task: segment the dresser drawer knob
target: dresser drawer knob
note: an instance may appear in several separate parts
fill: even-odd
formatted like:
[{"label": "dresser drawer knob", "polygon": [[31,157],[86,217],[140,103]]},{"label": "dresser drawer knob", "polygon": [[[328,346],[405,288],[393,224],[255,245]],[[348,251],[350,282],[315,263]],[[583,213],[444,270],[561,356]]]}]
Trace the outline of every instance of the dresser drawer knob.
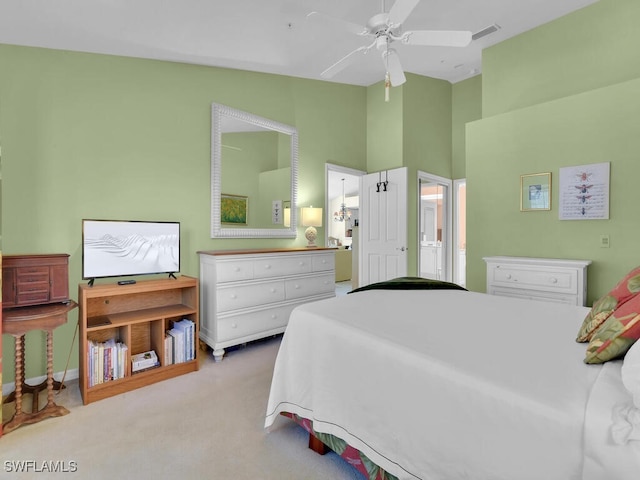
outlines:
[{"label": "dresser drawer knob", "polygon": [[513,278],[512,277],[512,275],[510,274],[506,274],[506,278],[509,279]]},{"label": "dresser drawer knob", "polygon": [[237,329],[237,322],[236,324],[235,322],[231,324],[231,328],[235,329],[236,327]]},{"label": "dresser drawer knob", "polygon": [[278,315],[276,314],[272,314],[271,317],[272,320],[274,320],[278,318]]},{"label": "dresser drawer knob", "polygon": [[551,277],[551,280],[550,278],[551,283],[556,284],[558,281],[559,280],[555,277]]},{"label": "dresser drawer knob", "polygon": [[267,270],[271,269],[271,265],[270,264],[266,264],[265,267],[266,271]]},{"label": "dresser drawer knob", "polygon": [[275,288],[271,288],[270,291],[272,293],[276,293],[277,290]]},{"label": "dresser drawer knob", "polygon": [[294,286],[295,289],[300,289],[300,285],[297,284],[295,285]]},{"label": "dresser drawer knob", "polygon": [[235,294],[231,294],[230,297],[232,299],[237,299],[237,295]]},{"label": "dresser drawer knob", "polygon": [[241,271],[240,267],[236,266],[234,269],[234,272],[239,272]]}]

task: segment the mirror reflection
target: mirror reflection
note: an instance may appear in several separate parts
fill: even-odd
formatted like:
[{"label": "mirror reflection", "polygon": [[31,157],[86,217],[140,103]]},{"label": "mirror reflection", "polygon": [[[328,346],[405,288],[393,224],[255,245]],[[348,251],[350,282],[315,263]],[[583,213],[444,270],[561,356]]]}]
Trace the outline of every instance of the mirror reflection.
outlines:
[{"label": "mirror reflection", "polygon": [[292,127],[222,105],[212,104],[212,237],[296,237],[295,201],[297,192],[297,131]]}]

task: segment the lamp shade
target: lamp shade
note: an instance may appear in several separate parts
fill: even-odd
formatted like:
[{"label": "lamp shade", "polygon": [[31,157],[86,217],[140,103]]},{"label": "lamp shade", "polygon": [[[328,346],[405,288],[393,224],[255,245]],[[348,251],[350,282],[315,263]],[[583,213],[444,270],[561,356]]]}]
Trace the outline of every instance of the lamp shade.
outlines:
[{"label": "lamp shade", "polygon": [[317,227],[322,226],[322,208],[306,207],[301,208],[301,220],[302,226],[310,226]]}]

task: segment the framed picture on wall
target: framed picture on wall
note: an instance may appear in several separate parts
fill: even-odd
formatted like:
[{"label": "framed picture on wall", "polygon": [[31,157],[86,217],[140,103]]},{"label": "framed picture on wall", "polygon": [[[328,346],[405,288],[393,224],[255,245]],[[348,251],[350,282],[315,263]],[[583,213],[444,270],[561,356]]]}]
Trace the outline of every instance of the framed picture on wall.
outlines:
[{"label": "framed picture on wall", "polygon": [[221,223],[225,224],[242,225],[247,225],[248,213],[248,197],[246,196],[223,194],[221,196]]},{"label": "framed picture on wall", "polygon": [[520,180],[520,211],[540,211],[551,210],[551,172],[521,175]]}]

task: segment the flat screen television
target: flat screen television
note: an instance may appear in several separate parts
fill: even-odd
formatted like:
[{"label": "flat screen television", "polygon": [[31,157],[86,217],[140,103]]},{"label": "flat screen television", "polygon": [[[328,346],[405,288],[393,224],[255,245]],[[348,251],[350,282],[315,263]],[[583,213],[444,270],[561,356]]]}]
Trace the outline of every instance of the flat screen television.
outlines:
[{"label": "flat screen television", "polygon": [[82,219],[82,265],[83,279],[93,280],[97,278],[155,274],[167,273],[172,275],[180,270],[180,222],[162,222]]}]

